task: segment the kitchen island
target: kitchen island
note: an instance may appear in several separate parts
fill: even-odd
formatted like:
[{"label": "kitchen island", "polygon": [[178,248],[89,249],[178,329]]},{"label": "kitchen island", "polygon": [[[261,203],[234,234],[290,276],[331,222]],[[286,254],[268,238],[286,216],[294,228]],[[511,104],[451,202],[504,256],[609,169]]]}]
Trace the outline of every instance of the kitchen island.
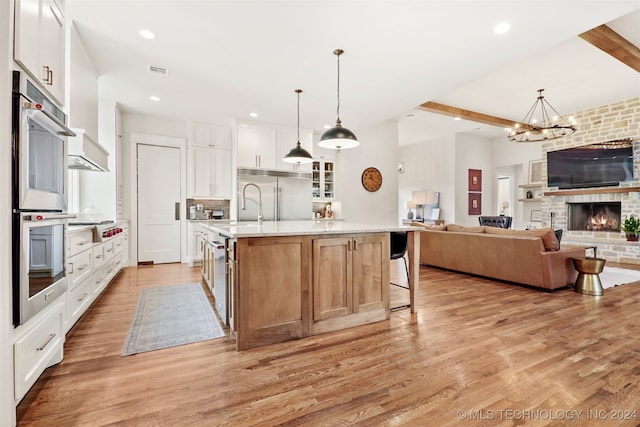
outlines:
[{"label": "kitchen island", "polygon": [[404,231],[408,233],[408,250],[410,281],[410,298],[411,312],[415,312],[415,298],[418,281],[419,245],[419,227],[358,223],[346,221],[289,221],[210,223],[202,226],[227,238],[228,258],[227,266],[229,293],[229,324],[231,333],[236,339],[237,351],[389,319],[389,280],[390,260],[389,231]]}]

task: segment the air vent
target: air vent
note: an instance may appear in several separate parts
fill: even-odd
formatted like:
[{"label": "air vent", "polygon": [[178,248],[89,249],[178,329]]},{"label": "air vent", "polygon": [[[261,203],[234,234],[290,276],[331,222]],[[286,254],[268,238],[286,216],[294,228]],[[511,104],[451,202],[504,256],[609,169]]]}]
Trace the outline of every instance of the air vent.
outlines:
[{"label": "air vent", "polygon": [[149,68],[149,72],[153,74],[156,74],[166,76],[168,75],[168,69],[162,67],[150,65]]}]

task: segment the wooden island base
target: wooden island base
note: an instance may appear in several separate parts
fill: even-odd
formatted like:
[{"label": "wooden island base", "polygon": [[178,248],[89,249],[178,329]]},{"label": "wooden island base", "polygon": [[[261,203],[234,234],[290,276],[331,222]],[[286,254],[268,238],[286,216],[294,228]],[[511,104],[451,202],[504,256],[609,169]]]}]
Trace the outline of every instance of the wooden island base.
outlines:
[{"label": "wooden island base", "polygon": [[246,349],[389,319],[389,233],[374,233],[370,234],[345,234],[325,236],[289,236],[237,238],[235,247],[237,279],[234,284],[235,320],[235,330],[238,351]]},{"label": "wooden island base", "polygon": [[231,338],[235,338],[238,351],[390,319],[389,285],[390,253],[390,232],[407,232],[408,244],[409,291],[411,312],[415,312],[415,298],[418,282],[420,246],[419,237],[420,227],[358,223],[346,221],[268,221],[255,223],[231,221],[227,223],[211,222],[201,227],[227,240],[228,315]]}]

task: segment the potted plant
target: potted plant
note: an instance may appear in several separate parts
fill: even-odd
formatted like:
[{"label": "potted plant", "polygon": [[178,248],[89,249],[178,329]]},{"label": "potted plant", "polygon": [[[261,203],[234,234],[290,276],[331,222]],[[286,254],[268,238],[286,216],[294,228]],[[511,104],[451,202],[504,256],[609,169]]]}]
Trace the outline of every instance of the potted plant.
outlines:
[{"label": "potted plant", "polygon": [[622,227],[622,231],[624,231],[626,236],[627,241],[638,241],[638,234],[640,227],[640,218],[636,218],[633,214],[626,218],[623,222]]}]

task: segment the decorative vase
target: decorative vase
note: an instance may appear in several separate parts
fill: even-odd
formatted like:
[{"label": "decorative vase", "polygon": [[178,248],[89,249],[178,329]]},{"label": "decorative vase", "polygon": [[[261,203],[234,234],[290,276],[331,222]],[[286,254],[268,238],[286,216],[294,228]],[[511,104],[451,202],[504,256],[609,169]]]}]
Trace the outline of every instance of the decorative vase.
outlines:
[{"label": "decorative vase", "polygon": [[625,232],[626,240],[629,241],[638,241],[639,239],[638,233],[636,232]]}]

